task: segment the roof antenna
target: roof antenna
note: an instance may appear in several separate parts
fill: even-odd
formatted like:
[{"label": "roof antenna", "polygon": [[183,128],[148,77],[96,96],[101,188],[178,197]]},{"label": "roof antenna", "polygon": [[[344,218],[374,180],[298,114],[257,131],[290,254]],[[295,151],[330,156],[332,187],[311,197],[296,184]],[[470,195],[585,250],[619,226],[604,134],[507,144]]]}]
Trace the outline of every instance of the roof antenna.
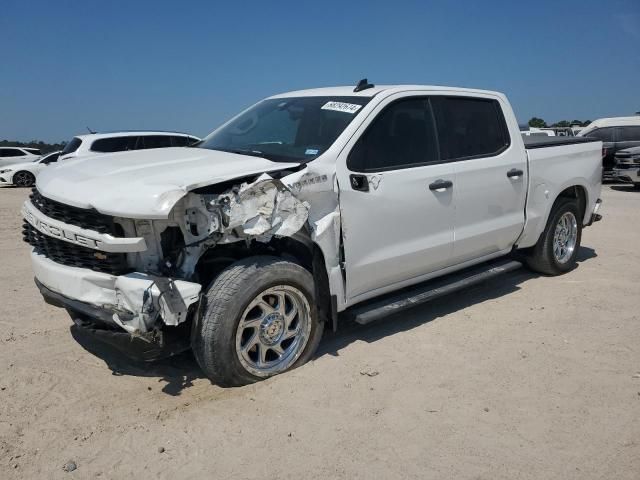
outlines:
[{"label": "roof antenna", "polygon": [[86,128],[89,132],[91,134],[95,134],[98,132],[94,131],[87,126]]},{"label": "roof antenna", "polygon": [[373,88],[375,84],[370,84],[366,78],[364,78],[359,81],[357,85],[354,89],[353,91],[355,92],[359,92],[366,89]]}]

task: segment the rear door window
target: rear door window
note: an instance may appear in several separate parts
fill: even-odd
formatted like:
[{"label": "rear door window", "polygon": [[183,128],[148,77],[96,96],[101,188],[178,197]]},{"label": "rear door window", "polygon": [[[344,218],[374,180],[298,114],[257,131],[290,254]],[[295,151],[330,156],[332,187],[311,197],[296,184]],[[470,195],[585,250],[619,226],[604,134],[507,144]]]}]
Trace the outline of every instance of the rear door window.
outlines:
[{"label": "rear door window", "polygon": [[604,142],[614,142],[614,133],[615,129],[612,127],[606,127],[604,128],[599,128],[593,131],[586,134],[585,136],[589,138],[594,138],[600,140]]},{"label": "rear door window", "polygon": [[92,151],[104,153],[118,152],[125,151],[129,149],[129,142],[131,138],[129,135],[125,137],[116,137],[99,139],[94,141],[91,147]]},{"label": "rear door window", "polygon": [[185,136],[172,136],[171,139],[172,142],[172,146],[177,147],[182,147],[190,145],[196,141],[194,138]]},{"label": "rear door window", "polygon": [[625,126],[623,127],[619,127],[617,132],[618,138],[617,140],[621,142],[640,142],[640,126]]},{"label": "rear door window", "polygon": [[510,145],[510,139],[506,123],[500,105],[496,100],[466,97],[432,97],[436,119],[441,156],[442,160],[457,160],[486,157],[498,155]]},{"label": "rear door window", "polygon": [[170,136],[164,135],[150,135],[141,137],[142,143],[144,149],[163,148],[170,147],[171,145],[171,140]]}]

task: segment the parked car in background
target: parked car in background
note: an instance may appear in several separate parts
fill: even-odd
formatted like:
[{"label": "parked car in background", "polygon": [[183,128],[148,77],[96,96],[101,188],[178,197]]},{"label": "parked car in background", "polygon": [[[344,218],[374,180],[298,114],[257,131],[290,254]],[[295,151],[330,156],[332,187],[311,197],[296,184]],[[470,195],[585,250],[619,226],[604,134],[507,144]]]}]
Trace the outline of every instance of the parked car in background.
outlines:
[{"label": "parked car in background", "polygon": [[20,187],[30,187],[34,185],[38,174],[45,167],[58,161],[61,151],[57,151],[48,154],[38,160],[10,165],[6,167],[0,167],[0,185],[12,185]]},{"label": "parked car in background", "polygon": [[41,150],[37,148],[27,147],[23,147],[23,149],[35,155],[41,156],[42,154]]},{"label": "parked car in background", "polygon": [[[0,168],[11,164],[27,162],[37,160],[40,156],[39,150],[19,147],[0,147]],[[34,151],[39,153],[34,153]]]},{"label": "parked car in background", "polygon": [[292,369],[312,358],[325,326],[337,328],[338,313],[349,309],[356,322],[366,323],[521,266],[508,256],[517,249],[533,270],[554,276],[574,269],[583,229],[599,219],[602,142],[590,138],[521,137],[511,105],[503,94],[482,90],[421,86],[373,86],[363,79],[358,85],[291,92],[267,98],[225,123],[193,148],[175,148],[103,155],[99,160],[77,159],[41,173],[36,189],[23,206],[24,238],[32,247],[31,258],[38,287],[48,303],[66,308],[78,328],[147,359],[192,348],[206,376],[223,386],[243,385]]},{"label": "parked car in background", "polygon": [[571,130],[572,129],[574,135],[572,136],[577,136],[580,132],[586,128],[588,127],[586,126],[584,126],[575,124],[571,126]]},{"label": "parked car in background", "polygon": [[640,188],[640,147],[635,147],[617,151],[615,158],[615,165],[613,175],[616,180],[627,183],[633,183],[636,188]]},{"label": "parked car in background", "polygon": [[89,155],[147,149],[173,147],[184,147],[199,141],[199,137],[177,132],[147,131],[123,131],[121,132],[99,133],[75,136],[63,149],[60,160]]},{"label": "parked car in background", "polygon": [[603,163],[603,177],[609,179],[614,179],[615,158],[617,151],[633,147],[640,146],[640,116],[633,117],[617,117],[598,119],[593,122],[579,133],[577,136],[597,139],[602,141],[604,150]]}]

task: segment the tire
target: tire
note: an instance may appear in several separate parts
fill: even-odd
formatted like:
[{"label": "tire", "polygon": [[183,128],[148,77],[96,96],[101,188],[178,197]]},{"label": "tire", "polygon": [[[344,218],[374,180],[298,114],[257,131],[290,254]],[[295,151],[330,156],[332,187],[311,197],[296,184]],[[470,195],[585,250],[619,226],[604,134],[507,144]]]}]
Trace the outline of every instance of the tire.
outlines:
[{"label": "tire", "polygon": [[315,352],[322,336],[325,323],[320,321],[316,306],[314,282],[312,274],[298,264],[277,257],[257,256],[239,261],[229,266],[211,284],[204,295],[200,313],[196,319],[192,331],[192,346],[196,359],[207,377],[213,382],[224,387],[247,385],[297,367],[307,362]]},{"label": "tire", "polygon": [[25,171],[18,171],[13,175],[12,182],[15,186],[22,187],[32,187],[35,183],[35,176],[31,172]]},{"label": "tire", "polygon": [[634,189],[639,190],[640,190],[640,183],[634,183],[633,185]]},{"label": "tire", "polygon": [[[579,210],[578,203],[575,199],[567,198],[559,198],[552,210],[546,226],[537,243],[529,253],[526,259],[529,268],[537,272],[548,275],[559,275],[567,272],[575,268],[577,255],[580,247],[582,228],[582,216]],[[565,238],[574,239],[565,244],[566,249],[556,248],[563,243],[565,236],[561,233],[565,230],[570,230]],[[553,243],[558,229],[560,234],[558,243]],[[570,228],[564,228],[568,224]],[[563,224],[559,225],[562,220]]]}]

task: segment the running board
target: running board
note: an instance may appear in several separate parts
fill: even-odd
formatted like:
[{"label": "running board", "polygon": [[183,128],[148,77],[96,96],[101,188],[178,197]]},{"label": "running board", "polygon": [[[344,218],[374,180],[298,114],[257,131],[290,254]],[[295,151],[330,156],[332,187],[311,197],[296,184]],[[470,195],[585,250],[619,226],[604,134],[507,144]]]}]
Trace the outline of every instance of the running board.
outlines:
[{"label": "running board", "polygon": [[350,310],[355,317],[355,321],[360,324],[367,324],[392,314],[435,299],[473,285],[484,282],[497,276],[517,269],[522,267],[522,263],[509,259],[500,259],[502,260],[488,262],[440,277],[428,281],[418,286],[410,287],[399,292],[395,292],[354,307]]}]

